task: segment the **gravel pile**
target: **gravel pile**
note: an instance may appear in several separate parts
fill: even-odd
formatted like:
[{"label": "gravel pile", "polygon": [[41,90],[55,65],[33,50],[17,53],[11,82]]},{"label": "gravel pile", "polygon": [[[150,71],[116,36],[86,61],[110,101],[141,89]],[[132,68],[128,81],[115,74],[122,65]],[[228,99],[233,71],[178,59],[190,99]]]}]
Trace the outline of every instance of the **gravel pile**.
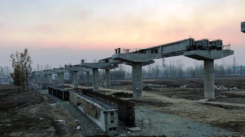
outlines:
[{"label": "gravel pile", "polygon": [[142,129],[142,131],[130,133],[130,135],[143,135],[147,136],[156,135],[154,136],[164,135],[168,137],[204,137],[217,136],[232,135],[232,132],[222,129],[210,126],[211,125],[196,122],[182,118],[178,116],[161,112],[151,110],[141,107],[140,107],[135,110],[136,114],[136,125]]}]

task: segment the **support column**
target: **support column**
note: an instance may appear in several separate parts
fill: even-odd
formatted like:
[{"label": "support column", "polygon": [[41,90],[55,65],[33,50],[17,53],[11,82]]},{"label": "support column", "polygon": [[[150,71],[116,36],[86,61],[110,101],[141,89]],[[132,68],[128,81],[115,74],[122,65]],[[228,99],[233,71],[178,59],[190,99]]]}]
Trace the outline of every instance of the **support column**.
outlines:
[{"label": "support column", "polygon": [[38,79],[37,82],[40,83],[40,75],[38,75]]},{"label": "support column", "polygon": [[99,87],[99,81],[98,68],[93,68],[93,90],[94,92],[98,91]]},{"label": "support column", "polygon": [[60,84],[63,88],[64,84],[64,73],[60,73],[59,76],[60,82]]},{"label": "support column", "polygon": [[215,95],[214,92],[214,60],[204,60],[204,98],[207,99],[214,99]]},{"label": "support column", "polygon": [[90,71],[86,72],[86,74],[87,86],[89,86],[89,72]]},{"label": "support column", "polygon": [[73,74],[73,80],[74,88],[78,88],[78,78],[77,80],[78,77],[77,76],[78,72],[76,71],[74,71]]},{"label": "support column", "polygon": [[49,81],[49,83],[52,83],[52,74],[50,74],[48,75]]},{"label": "support column", "polygon": [[140,63],[135,63],[132,65],[133,69],[132,72],[133,70],[132,76],[133,74],[133,99],[136,100],[141,100],[142,94],[142,64]]},{"label": "support column", "polygon": [[106,76],[106,87],[110,87],[110,70],[108,69],[105,70]]},{"label": "support column", "polygon": [[48,80],[48,79],[47,75],[44,75],[45,82],[49,81]]}]

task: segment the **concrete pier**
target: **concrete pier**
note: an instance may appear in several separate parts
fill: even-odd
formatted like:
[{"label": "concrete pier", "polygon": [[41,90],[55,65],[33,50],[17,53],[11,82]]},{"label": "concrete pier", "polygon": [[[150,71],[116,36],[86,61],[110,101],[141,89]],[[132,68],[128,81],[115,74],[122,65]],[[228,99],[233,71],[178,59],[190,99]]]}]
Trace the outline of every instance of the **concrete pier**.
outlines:
[{"label": "concrete pier", "polygon": [[86,72],[86,76],[87,86],[89,86],[89,72],[90,71]]},{"label": "concrete pier", "polygon": [[49,74],[48,77],[49,80],[48,80],[51,85],[52,81],[52,74]]},{"label": "concrete pier", "polygon": [[94,92],[98,91],[99,87],[99,81],[98,68],[93,68],[93,91],[96,91]]},{"label": "concrete pier", "polygon": [[214,60],[204,60],[204,98],[207,99],[214,99],[215,95],[214,90]]},{"label": "concrete pier", "polygon": [[131,66],[133,67],[132,72],[133,70],[132,76],[133,74],[133,99],[136,100],[141,100],[142,94],[142,64],[140,63],[135,63]]},{"label": "concrete pier", "polygon": [[71,74],[73,74],[73,80],[74,88],[78,88],[78,75],[77,77],[78,73],[79,72],[75,71]]},{"label": "concrete pier", "polygon": [[108,69],[105,70],[106,78],[106,87],[110,87],[110,70]]},{"label": "concrete pier", "polygon": [[59,75],[60,83],[61,86],[64,86],[64,73],[60,73]]},{"label": "concrete pier", "polygon": [[48,81],[48,76],[46,75],[44,75],[45,81]]}]

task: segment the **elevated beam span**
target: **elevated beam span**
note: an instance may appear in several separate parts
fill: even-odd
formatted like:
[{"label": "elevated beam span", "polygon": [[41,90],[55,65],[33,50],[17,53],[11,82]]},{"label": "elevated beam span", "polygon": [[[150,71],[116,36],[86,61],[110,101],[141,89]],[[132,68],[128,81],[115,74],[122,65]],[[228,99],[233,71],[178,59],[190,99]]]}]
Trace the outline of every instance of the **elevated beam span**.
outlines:
[{"label": "elevated beam span", "polygon": [[[229,46],[224,46],[222,40],[218,40],[210,41],[208,39],[196,40],[196,41],[192,38],[188,38],[190,39],[186,39],[174,42],[161,45],[135,51],[131,52],[129,50],[125,50],[125,48],[122,53],[121,52],[122,50],[119,48],[115,50],[116,52],[116,54],[112,56],[112,58],[121,61],[128,62],[128,60],[123,57],[119,57],[117,56],[122,56],[122,54],[125,54],[129,56],[131,54],[144,54],[141,56],[147,56],[155,54],[161,55],[161,57],[157,57],[153,59],[161,58],[177,56],[182,55],[186,52],[189,51],[198,50],[207,51],[211,51],[229,50]],[[130,56],[130,61],[135,62],[136,58],[132,58],[132,60]]]},{"label": "elevated beam span", "polygon": [[91,71],[91,69],[87,69],[89,68],[84,67],[81,65],[65,65],[65,68],[64,69],[71,71],[83,71],[88,72],[86,71]]}]

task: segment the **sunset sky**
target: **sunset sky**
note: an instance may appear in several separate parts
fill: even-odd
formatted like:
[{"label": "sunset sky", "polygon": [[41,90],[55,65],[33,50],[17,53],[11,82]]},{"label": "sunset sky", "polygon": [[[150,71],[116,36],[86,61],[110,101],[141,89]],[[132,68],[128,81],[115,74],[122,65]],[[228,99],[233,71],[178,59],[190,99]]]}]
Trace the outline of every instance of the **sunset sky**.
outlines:
[{"label": "sunset sky", "polygon": [[[235,56],[239,64],[245,65],[245,33],[241,33],[241,22],[245,21],[245,0],[0,0],[0,66],[11,66],[9,54],[28,48],[33,61],[33,65],[41,64],[41,65],[49,63],[56,68],[59,64],[70,63],[75,64],[79,63],[82,58],[92,62],[94,59],[98,60],[102,58],[109,57],[114,53],[114,49],[119,47],[132,49],[137,48],[144,48],[184,39],[191,37],[197,40],[207,38],[211,40],[218,39],[222,39],[224,44],[231,44],[231,48],[235,51]],[[194,60],[181,56],[184,62],[189,65],[193,64]],[[225,58],[229,61],[233,56]],[[175,58],[169,58],[168,61]]]}]

